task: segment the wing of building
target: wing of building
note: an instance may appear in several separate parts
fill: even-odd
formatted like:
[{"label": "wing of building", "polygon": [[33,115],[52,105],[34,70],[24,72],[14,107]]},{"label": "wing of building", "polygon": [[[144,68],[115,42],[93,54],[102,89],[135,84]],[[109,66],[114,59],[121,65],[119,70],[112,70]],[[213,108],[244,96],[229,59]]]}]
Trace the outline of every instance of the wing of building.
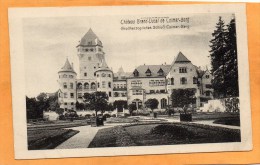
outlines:
[{"label": "wing of building", "polygon": [[59,77],[58,81],[60,88],[58,92],[59,101],[62,107],[66,110],[71,109],[76,110],[76,102],[83,102],[83,97],[84,93],[91,93],[97,91],[106,92],[109,98],[109,102],[111,103],[122,100],[127,102],[127,104],[134,103],[139,110],[144,107],[147,100],[151,98],[156,98],[159,102],[158,109],[165,109],[167,105],[171,105],[171,94],[176,89],[195,89],[196,107],[202,106],[205,101],[212,98],[213,89],[212,89],[211,84],[212,76],[208,70],[203,71],[192,63],[183,53],[179,52],[170,65],[163,64],[161,65],[141,65],[133,69],[133,73],[125,72],[122,66],[119,69],[115,74],[109,67],[105,59],[105,54],[103,51],[103,45],[101,41],[93,31],[90,29],[81,39],[77,48],[79,63],[79,75],[75,72],[72,64],[66,59],[65,63],[58,73]]}]

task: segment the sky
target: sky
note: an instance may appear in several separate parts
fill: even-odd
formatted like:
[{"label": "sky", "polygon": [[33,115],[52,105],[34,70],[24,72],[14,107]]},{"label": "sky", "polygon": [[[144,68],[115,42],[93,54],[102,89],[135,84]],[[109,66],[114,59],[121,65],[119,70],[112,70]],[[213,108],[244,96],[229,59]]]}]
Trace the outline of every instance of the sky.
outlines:
[{"label": "sky", "polygon": [[[152,65],[171,64],[180,50],[194,65],[204,68],[210,68],[209,47],[209,42],[212,38],[212,34],[218,21],[219,16],[222,16],[225,23],[229,22],[232,16],[231,12],[224,14],[220,13],[214,14],[205,13],[193,15],[166,15],[174,18],[189,17],[189,29],[157,29],[136,31],[132,30],[121,30],[122,26],[127,27],[132,25],[122,25],[120,22],[127,19],[135,20],[142,16],[120,16],[76,17],[55,17],[23,18],[23,40],[25,64],[26,95],[30,97],[35,97],[41,92],[54,92],[59,89],[58,82],[58,72],[65,63],[67,57],[74,65],[75,72],[79,73],[79,62],[76,47],[80,40],[85,35],[90,27],[103,43],[103,49],[105,53],[106,62],[112,69],[115,73],[122,66],[125,72],[133,72],[135,68],[140,65]],[[144,25],[135,25],[138,26],[146,26]]]}]

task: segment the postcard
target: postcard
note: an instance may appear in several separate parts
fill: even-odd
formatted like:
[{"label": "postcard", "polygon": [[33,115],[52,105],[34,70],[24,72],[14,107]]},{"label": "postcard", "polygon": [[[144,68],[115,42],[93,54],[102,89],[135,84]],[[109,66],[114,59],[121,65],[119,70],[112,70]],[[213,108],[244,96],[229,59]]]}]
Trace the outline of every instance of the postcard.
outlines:
[{"label": "postcard", "polygon": [[187,153],[202,152],[247,151],[252,149],[252,139],[249,78],[246,15],[245,4],[219,4],[217,5],[167,5],[71,7],[9,8],[9,27],[11,68],[15,159],[22,159],[107,156]]}]

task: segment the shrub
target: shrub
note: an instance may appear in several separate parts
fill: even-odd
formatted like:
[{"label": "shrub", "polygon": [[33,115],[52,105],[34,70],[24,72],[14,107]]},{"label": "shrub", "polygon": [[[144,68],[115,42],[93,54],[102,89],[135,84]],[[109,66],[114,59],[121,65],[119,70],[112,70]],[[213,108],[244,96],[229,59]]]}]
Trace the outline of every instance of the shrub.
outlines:
[{"label": "shrub", "polygon": [[66,120],[66,117],[63,115],[59,115],[59,120]]}]

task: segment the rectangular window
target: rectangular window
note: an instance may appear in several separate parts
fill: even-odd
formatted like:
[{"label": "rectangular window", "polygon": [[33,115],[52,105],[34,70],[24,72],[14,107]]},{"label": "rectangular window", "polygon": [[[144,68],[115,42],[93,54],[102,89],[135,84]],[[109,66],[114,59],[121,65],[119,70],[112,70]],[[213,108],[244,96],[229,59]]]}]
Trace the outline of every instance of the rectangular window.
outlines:
[{"label": "rectangular window", "polygon": [[67,98],[67,93],[64,93],[64,98]]},{"label": "rectangular window", "polygon": [[126,84],[122,85],[125,87],[123,88],[126,88]]},{"label": "rectangular window", "polygon": [[102,88],[105,88],[106,86],[106,85],[105,81],[102,81]]},{"label": "rectangular window", "polygon": [[109,97],[113,96],[112,95],[110,91],[109,93]]},{"label": "rectangular window", "polygon": [[65,105],[67,105],[66,101],[64,104]]},{"label": "rectangular window", "polygon": [[150,93],[155,93],[155,91],[154,90],[150,90]]},{"label": "rectangular window", "polygon": [[78,98],[82,98],[82,93],[78,93]]},{"label": "rectangular window", "polygon": [[179,69],[179,73],[187,73],[187,68],[185,67],[180,67]]},{"label": "rectangular window", "polygon": [[133,90],[133,95],[142,95],[142,90]]},{"label": "rectangular window", "polygon": [[149,86],[153,86],[154,84],[154,80],[150,80],[149,82]]},{"label": "rectangular window", "polygon": [[74,102],[71,102],[71,105],[74,105]]},{"label": "rectangular window", "polygon": [[73,98],[74,98],[74,93],[70,93],[70,97]]},{"label": "rectangular window", "polygon": [[193,77],[193,84],[197,84],[197,78],[195,77]]},{"label": "rectangular window", "polygon": [[184,77],[183,76],[180,80],[180,84],[187,84],[187,79]]},{"label": "rectangular window", "polygon": [[70,83],[70,88],[73,89],[73,83]]},{"label": "rectangular window", "polygon": [[67,83],[65,81],[63,84],[64,89],[68,88],[67,87]]},{"label": "rectangular window", "polygon": [[131,86],[142,86],[142,82],[139,80],[135,81],[133,81],[131,82]]},{"label": "rectangular window", "polygon": [[160,90],[160,93],[165,93],[165,90]]}]

